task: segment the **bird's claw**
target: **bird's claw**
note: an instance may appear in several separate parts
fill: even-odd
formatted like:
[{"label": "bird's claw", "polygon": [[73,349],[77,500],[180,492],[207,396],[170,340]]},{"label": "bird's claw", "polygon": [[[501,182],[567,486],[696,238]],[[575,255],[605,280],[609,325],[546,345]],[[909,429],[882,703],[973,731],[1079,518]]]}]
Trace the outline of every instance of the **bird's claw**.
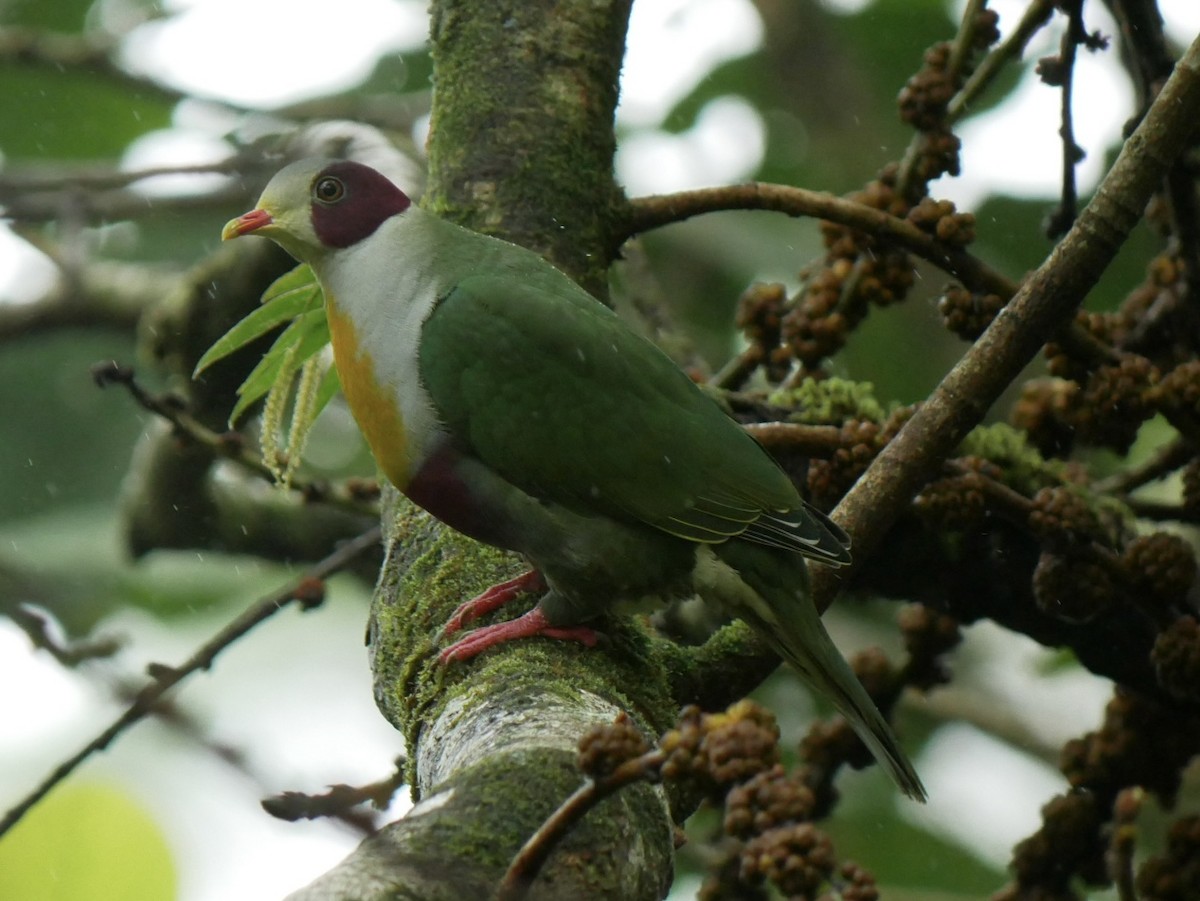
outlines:
[{"label": "bird's claw", "polygon": [[441,633],[443,637],[454,634],[462,629],[464,625],[503,606],[522,594],[531,591],[544,591],[547,586],[541,574],[535,570],[530,570],[514,578],[490,587],[479,595],[459,605],[444,625]]},{"label": "bird's claw", "polygon": [[540,608],[536,608],[515,619],[476,629],[440,652],[438,662],[443,665],[458,661],[468,660],[491,647],[517,639],[540,636],[561,640],[577,641],[588,647],[594,647],[599,642],[599,635],[593,628],[582,626],[552,626]]}]

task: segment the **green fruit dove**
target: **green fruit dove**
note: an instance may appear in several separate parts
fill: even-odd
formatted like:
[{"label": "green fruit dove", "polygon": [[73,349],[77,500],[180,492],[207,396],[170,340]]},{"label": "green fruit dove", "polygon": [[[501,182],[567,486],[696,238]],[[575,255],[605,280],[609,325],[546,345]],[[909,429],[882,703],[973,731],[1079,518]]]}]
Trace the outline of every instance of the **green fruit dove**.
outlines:
[{"label": "green fruit dove", "polygon": [[595,644],[591,620],[620,603],[665,602],[697,593],[750,624],[811,686],[831,699],[905,793],[923,801],[924,788],[888,725],[831,641],[809,594],[805,557],[833,567],[850,562],[848,537],[836,524],[807,504],[774,460],[661,352],[552,265],[527,249],[456,226],[421,209],[381,174],[357,162],[317,159],[291,164],[272,178],[255,208],[225,225],[223,238],[263,235],[312,268],[323,290],[334,357],[344,394],[384,474],[404,495],[450,526],[474,539],[522,554],[534,569],[463,604],[446,626],[446,635],[529,590],[542,592],[536,607],[516,619],[474,630],[441,651],[443,663],[467,659],[501,642],[538,635]]}]

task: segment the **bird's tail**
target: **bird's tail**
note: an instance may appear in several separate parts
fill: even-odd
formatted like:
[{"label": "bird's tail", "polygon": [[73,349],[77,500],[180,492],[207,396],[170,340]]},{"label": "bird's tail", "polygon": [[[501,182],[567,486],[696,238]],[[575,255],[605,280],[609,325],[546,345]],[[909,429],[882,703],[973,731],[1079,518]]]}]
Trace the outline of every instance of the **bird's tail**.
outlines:
[{"label": "bird's tail", "polygon": [[[921,780],[899,744],[897,737],[828,635],[808,591],[807,574],[801,559],[733,540],[716,548],[717,567],[724,563],[729,572],[721,574],[725,583],[715,592],[728,611],[751,624],[811,687],[828,698],[846,719],[902,791],[917,801],[925,801],[926,793]],[[726,581],[730,575],[741,585]]]}]

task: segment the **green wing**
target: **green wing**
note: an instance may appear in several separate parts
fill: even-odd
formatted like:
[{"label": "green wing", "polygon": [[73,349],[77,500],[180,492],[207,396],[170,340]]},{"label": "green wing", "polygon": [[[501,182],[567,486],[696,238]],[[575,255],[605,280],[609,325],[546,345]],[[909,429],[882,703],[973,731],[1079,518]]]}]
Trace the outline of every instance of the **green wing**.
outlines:
[{"label": "green wing", "polygon": [[467,278],[438,304],[423,328],[420,374],[438,412],[462,448],[529,494],[579,510],[638,520],[694,542],[719,542],[736,535],[805,552],[832,541],[830,551],[815,550],[809,555],[837,560],[844,556],[844,534],[829,531],[810,515],[788,478],[770,457],[657,348],[558,272],[537,271],[523,276],[497,275]]}]

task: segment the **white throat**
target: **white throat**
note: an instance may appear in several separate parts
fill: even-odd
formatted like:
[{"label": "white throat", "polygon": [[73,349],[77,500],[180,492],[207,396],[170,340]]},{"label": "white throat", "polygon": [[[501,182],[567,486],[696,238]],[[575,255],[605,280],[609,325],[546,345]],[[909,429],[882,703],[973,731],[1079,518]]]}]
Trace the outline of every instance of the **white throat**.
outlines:
[{"label": "white throat", "polygon": [[429,215],[418,209],[387,219],[371,236],[348,248],[314,261],[313,267],[329,302],[354,323],[360,348],[372,358],[376,383],[394,397],[402,418],[412,460],[417,464],[427,456],[440,430],[438,416],[419,378],[418,353],[422,327],[439,297],[448,287],[438,275],[435,237],[421,220]]}]

